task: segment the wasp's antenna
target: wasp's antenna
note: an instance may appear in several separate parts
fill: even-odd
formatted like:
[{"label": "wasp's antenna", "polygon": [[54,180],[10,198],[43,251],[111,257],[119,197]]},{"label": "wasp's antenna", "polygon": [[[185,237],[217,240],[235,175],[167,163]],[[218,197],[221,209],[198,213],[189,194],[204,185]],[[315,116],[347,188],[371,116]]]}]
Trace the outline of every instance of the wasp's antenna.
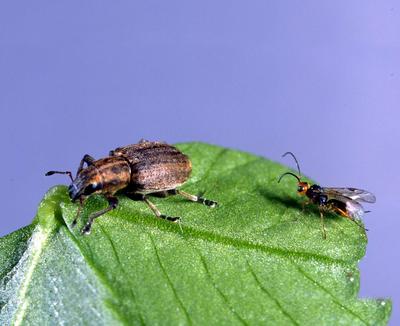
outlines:
[{"label": "wasp's antenna", "polygon": [[49,176],[55,174],[65,174],[69,176],[72,182],[74,181],[72,175],[73,174],[69,171],[48,171],[45,175],[45,176]]},{"label": "wasp's antenna", "polygon": [[283,154],[282,157],[285,157],[287,155],[291,155],[295,161],[296,163],[299,174],[300,178],[301,177],[301,173],[300,169],[299,164],[295,156],[292,152],[287,152]]},{"label": "wasp's antenna", "polygon": [[300,178],[298,176],[291,172],[287,172],[283,174],[279,177],[278,182],[279,183],[284,176],[287,175],[291,175],[295,177],[298,181],[299,182],[301,182]]}]

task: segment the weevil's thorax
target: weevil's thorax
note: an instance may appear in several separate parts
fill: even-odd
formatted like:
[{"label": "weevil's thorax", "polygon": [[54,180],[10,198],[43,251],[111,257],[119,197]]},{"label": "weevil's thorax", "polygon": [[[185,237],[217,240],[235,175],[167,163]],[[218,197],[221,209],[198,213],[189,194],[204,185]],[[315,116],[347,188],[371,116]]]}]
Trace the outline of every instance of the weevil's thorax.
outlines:
[{"label": "weevil's thorax", "polygon": [[77,176],[73,182],[69,187],[69,192],[70,198],[74,201],[82,197],[86,197],[95,193],[112,194],[126,187],[130,183],[131,171],[129,163],[123,157],[109,157],[95,161],[92,165],[91,165],[82,170]]}]

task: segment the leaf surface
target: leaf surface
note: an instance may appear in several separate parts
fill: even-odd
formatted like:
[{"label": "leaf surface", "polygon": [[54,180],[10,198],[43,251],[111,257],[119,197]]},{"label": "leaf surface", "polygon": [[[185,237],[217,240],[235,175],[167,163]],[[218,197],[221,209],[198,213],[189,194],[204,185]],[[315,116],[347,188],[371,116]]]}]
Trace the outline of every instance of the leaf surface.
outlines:
[{"label": "leaf surface", "polygon": [[326,217],[327,239],[323,240],[318,212],[312,208],[302,212],[301,199],[296,194],[295,180],[288,178],[277,184],[277,177],[288,169],[271,161],[242,152],[200,143],[178,144],[181,150],[190,156],[193,164],[193,175],[181,189],[194,194],[204,193],[205,197],[218,201],[218,208],[210,208],[177,197],[151,198],[163,214],[182,217],[180,225],[155,218],[143,202],[130,200],[122,195],[117,209],[97,219],[89,236],[82,236],[79,231],[90,213],[106,207],[106,201],[99,196],[90,198],[82,213],[80,224],[75,228],[70,227],[78,206],[70,202],[65,185],[53,187],[45,196],[31,225],[0,239],[0,324],[59,324],[72,325],[149,324],[198,325],[211,324],[226,325],[257,324],[282,325],[385,325],[390,315],[391,303],[387,300],[357,298],[359,287],[359,274],[357,263],[365,253],[367,238],[359,227],[350,221],[334,215]]}]

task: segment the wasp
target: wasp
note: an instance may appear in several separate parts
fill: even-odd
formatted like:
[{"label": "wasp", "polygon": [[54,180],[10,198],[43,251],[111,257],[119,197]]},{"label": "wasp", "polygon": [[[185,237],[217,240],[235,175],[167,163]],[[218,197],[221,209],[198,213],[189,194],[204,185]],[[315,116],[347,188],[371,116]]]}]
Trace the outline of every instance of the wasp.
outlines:
[{"label": "wasp", "polygon": [[192,165],[189,158],[175,147],[162,142],[142,140],[138,143],[126,146],[110,151],[109,156],[96,160],[88,154],[83,156],[74,179],[70,171],[49,171],[44,175],[65,174],[70,177],[71,183],[68,188],[69,196],[72,202],[79,202],[78,212],[71,225],[75,227],[86,199],[94,194],[101,194],[108,200],[108,207],[90,215],[86,224],[81,230],[82,234],[89,234],[94,220],[98,217],[118,207],[118,199],[115,194],[122,193],[132,199],[144,201],[157,217],[173,222],[179,221],[180,217],[173,217],[162,214],[155,205],[149,200],[148,195],[166,196],[171,195],[180,195],[191,201],[201,203],[207,206],[215,207],[217,203],[199,196],[192,195],[177,188],[186,182],[192,172]]},{"label": "wasp", "polygon": [[302,181],[301,173],[299,164],[294,154],[290,152],[286,152],[282,157],[288,155],[292,156],[296,163],[298,172],[298,175],[291,172],[284,173],[279,177],[278,182],[286,175],[290,175],[297,179],[298,183],[297,191],[299,195],[304,195],[309,199],[303,205],[303,210],[306,204],[316,204],[319,208],[323,238],[326,238],[326,232],[324,224],[324,212],[331,212],[336,213],[354,222],[365,231],[367,230],[362,225],[357,222],[366,212],[360,202],[373,203],[377,200],[374,195],[368,191],[355,188],[345,188],[323,187],[316,184],[311,185],[310,183]]}]

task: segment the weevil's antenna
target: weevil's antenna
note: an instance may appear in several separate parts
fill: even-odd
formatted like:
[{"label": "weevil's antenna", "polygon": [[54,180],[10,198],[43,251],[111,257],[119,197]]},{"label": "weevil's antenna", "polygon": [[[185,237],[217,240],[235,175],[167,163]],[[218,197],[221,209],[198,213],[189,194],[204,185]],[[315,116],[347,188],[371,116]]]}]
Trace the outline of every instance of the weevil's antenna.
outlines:
[{"label": "weevil's antenna", "polygon": [[55,174],[65,174],[69,176],[72,182],[74,181],[72,175],[73,174],[69,171],[48,171],[45,175],[45,176],[49,176]]},{"label": "weevil's antenna", "polygon": [[286,157],[284,156],[288,155],[292,156],[296,163],[299,174],[300,178],[301,177],[301,173],[300,169],[299,164],[295,156],[292,152],[287,152],[283,154],[282,157]]},{"label": "weevil's antenna", "polygon": [[291,175],[295,177],[298,181],[299,182],[301,182],[300,178],[298,176],[291,172],[287,172],[283,174],[279,177],[278,182],[279,183],[284,176],[287,175]]}]

